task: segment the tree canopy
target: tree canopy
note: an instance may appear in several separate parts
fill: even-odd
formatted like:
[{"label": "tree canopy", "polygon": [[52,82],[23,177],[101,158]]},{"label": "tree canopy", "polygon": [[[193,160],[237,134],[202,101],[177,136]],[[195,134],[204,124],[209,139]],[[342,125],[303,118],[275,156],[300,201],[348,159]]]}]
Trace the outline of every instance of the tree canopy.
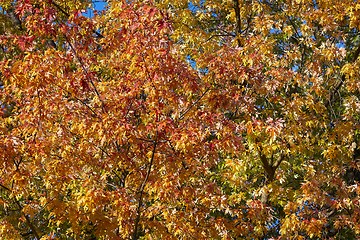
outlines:
[{"label": "tree canopy", "polygon": [[0,239],[355,239],[360,236],[360,59],[360,2],[351,0],[334,1],[328,0],[183,0],[107,1],[105,10],[96,11],[93,0],[2,0],[0,18]]}]

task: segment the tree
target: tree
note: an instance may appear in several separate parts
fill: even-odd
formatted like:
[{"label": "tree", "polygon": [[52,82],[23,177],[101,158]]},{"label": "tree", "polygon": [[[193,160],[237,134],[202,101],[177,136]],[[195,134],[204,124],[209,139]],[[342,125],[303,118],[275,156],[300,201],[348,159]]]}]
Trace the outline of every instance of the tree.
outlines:
[{"label": "tree", "polygon": [[285,1],[109,1],[105,10],[90,18],[83,15],[83,11],[92,6],[90,1],[65,1],[23,0],[1,2],[2,14],[0,20],[5,27],[1,30],[1,85],[0,160],[2,167],[0,178],[0,237],[12,239],[155,239],[183,239],[326,238],[356,238],[360,234],[359,181],[359,108],[359,3],[350,0],[339,3],[311,0]]}]

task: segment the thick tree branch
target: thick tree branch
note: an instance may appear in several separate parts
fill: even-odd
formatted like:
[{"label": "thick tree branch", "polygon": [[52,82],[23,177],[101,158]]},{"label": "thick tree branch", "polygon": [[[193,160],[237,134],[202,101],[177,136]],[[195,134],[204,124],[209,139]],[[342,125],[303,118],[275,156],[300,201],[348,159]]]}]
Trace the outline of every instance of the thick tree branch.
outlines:
[{"label": "thick tree branch", "polygon": [[238,39],[237,37],[238,47],[242,47],[243,45],[240,39],[239,38],[242,31],[241,18],[240,7],[239,0],[233,0],[234,4],[234,7],[236,19],[236,29],[238,37]]},{"label": "thick tree branch", "polygon": [[263,149],[259,141],[257,140],[254,141],[258,144],[259,144],[258,151],[259,157],[261,161],[263,166],[266,173],[266,182],[269,183],[273,181],[275,176],[275,173],[277,169],[286,156],[282,153],[276,161],[274,159],[274,155],[271,156],[271,158],[266,157],[263,153]]},{"label": "thick tree branch", "polygon": [[261,161],[263,165],[264,169],[266,173],[267,178],[267,182],[271,182],[273,181],[276,169],[276,167],[271,165],[268,159],[262,152],[262,148],[260,146],[258,152]]},{"label": "thick tree branch", "polygon": [[[39,240],[40,238],[40,236],[37,231],[35,227],[31,221],[29,216],[27,214],[23,213],[24,216],[26,220],[26,222],[30,229],[31,229],[32,233],[35,237],[35,238]],[[15,202],[20,209],[20,212],[23,208],[19,202],[19,201],[15,199]]]}]

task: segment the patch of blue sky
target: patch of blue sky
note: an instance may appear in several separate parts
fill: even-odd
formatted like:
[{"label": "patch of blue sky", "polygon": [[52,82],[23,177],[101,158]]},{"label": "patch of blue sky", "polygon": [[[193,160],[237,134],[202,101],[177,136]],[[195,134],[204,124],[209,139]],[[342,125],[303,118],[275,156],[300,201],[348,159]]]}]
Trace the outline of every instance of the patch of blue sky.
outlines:
[{"label": "patch of blue sky", "polygon": [[197,69],[196,62],[196,61],[191,58],[192,57],[188,55],[186,58],[187,61],[193,69]]},{"label": "patch of blue sky", "polygon": [[189,10],[190,10],[194,13],[198,12],[196,11],[200,11],[202,10],[203,12],[204,3],[205,5],[205,0],[201,0],[199,3],[199,5],[194,3],[195,2],[190,1],[188,4],[188,6]]},{"label": "patch of blue sky", "polygon": [[92,3],[92,7],[87,9],[86,10],[83,14],[85,16],[91,18],[94,16],[94,11],[100,12],[101,11],[106,10],[108,4],[106,0],[102,1],[93,1]]},{"label": "patch of blue sky", "polygon": [[204,75],[206,75],[208,73],[208,69],[206,68],[198,68],[195,60],[191,58],[191,57],[189,54],[186,58],[186,60],[190,65],[193,69]]},{"label": "patch of blue sky", "polygon": [[273,34],[278,34],[282,33],[282,30],[281,29],[273,28],[271,30],[270,28],[270,33]]},{"label": "patch of blue sky", "polygon": [[198,7],[191,2],[189,2],[188,5],[189,10],[193,12],[194,13],[198,11],[199,9],[199,7]]},{"label": "patch of blue sky", "polygon": [[299,65],[294,65],[294,67],[293,65],[291,69],[295,72],[299,71],[300,68]]},{"label": "patch of blue sky", "polygon": [[334,45],[336,45],[336,47],[341,48],[345,48],[346,46],[344,41],[340,41]]}]

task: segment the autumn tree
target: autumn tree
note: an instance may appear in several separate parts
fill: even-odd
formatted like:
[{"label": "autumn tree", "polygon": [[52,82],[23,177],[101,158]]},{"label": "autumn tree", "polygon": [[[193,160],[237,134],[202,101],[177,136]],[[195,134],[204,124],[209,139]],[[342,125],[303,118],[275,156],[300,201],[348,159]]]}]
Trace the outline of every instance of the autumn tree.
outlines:
[{"label": "autumn tree", "polygon": [[7,239],[264,239],[272,238],[321,239],[335,238],[354,239],[360,235],[359,185],[360,175],[359,27],[360,4],[355,1],[304,0],[290,1],[252,0],[202,1],[108,1],[106,9],[90,17],[83,13],[93,6],[91,1],[20,0],[16,1],[1,1],[1,80],[0,162],[2,166],[0,176],[0,237]]}]

